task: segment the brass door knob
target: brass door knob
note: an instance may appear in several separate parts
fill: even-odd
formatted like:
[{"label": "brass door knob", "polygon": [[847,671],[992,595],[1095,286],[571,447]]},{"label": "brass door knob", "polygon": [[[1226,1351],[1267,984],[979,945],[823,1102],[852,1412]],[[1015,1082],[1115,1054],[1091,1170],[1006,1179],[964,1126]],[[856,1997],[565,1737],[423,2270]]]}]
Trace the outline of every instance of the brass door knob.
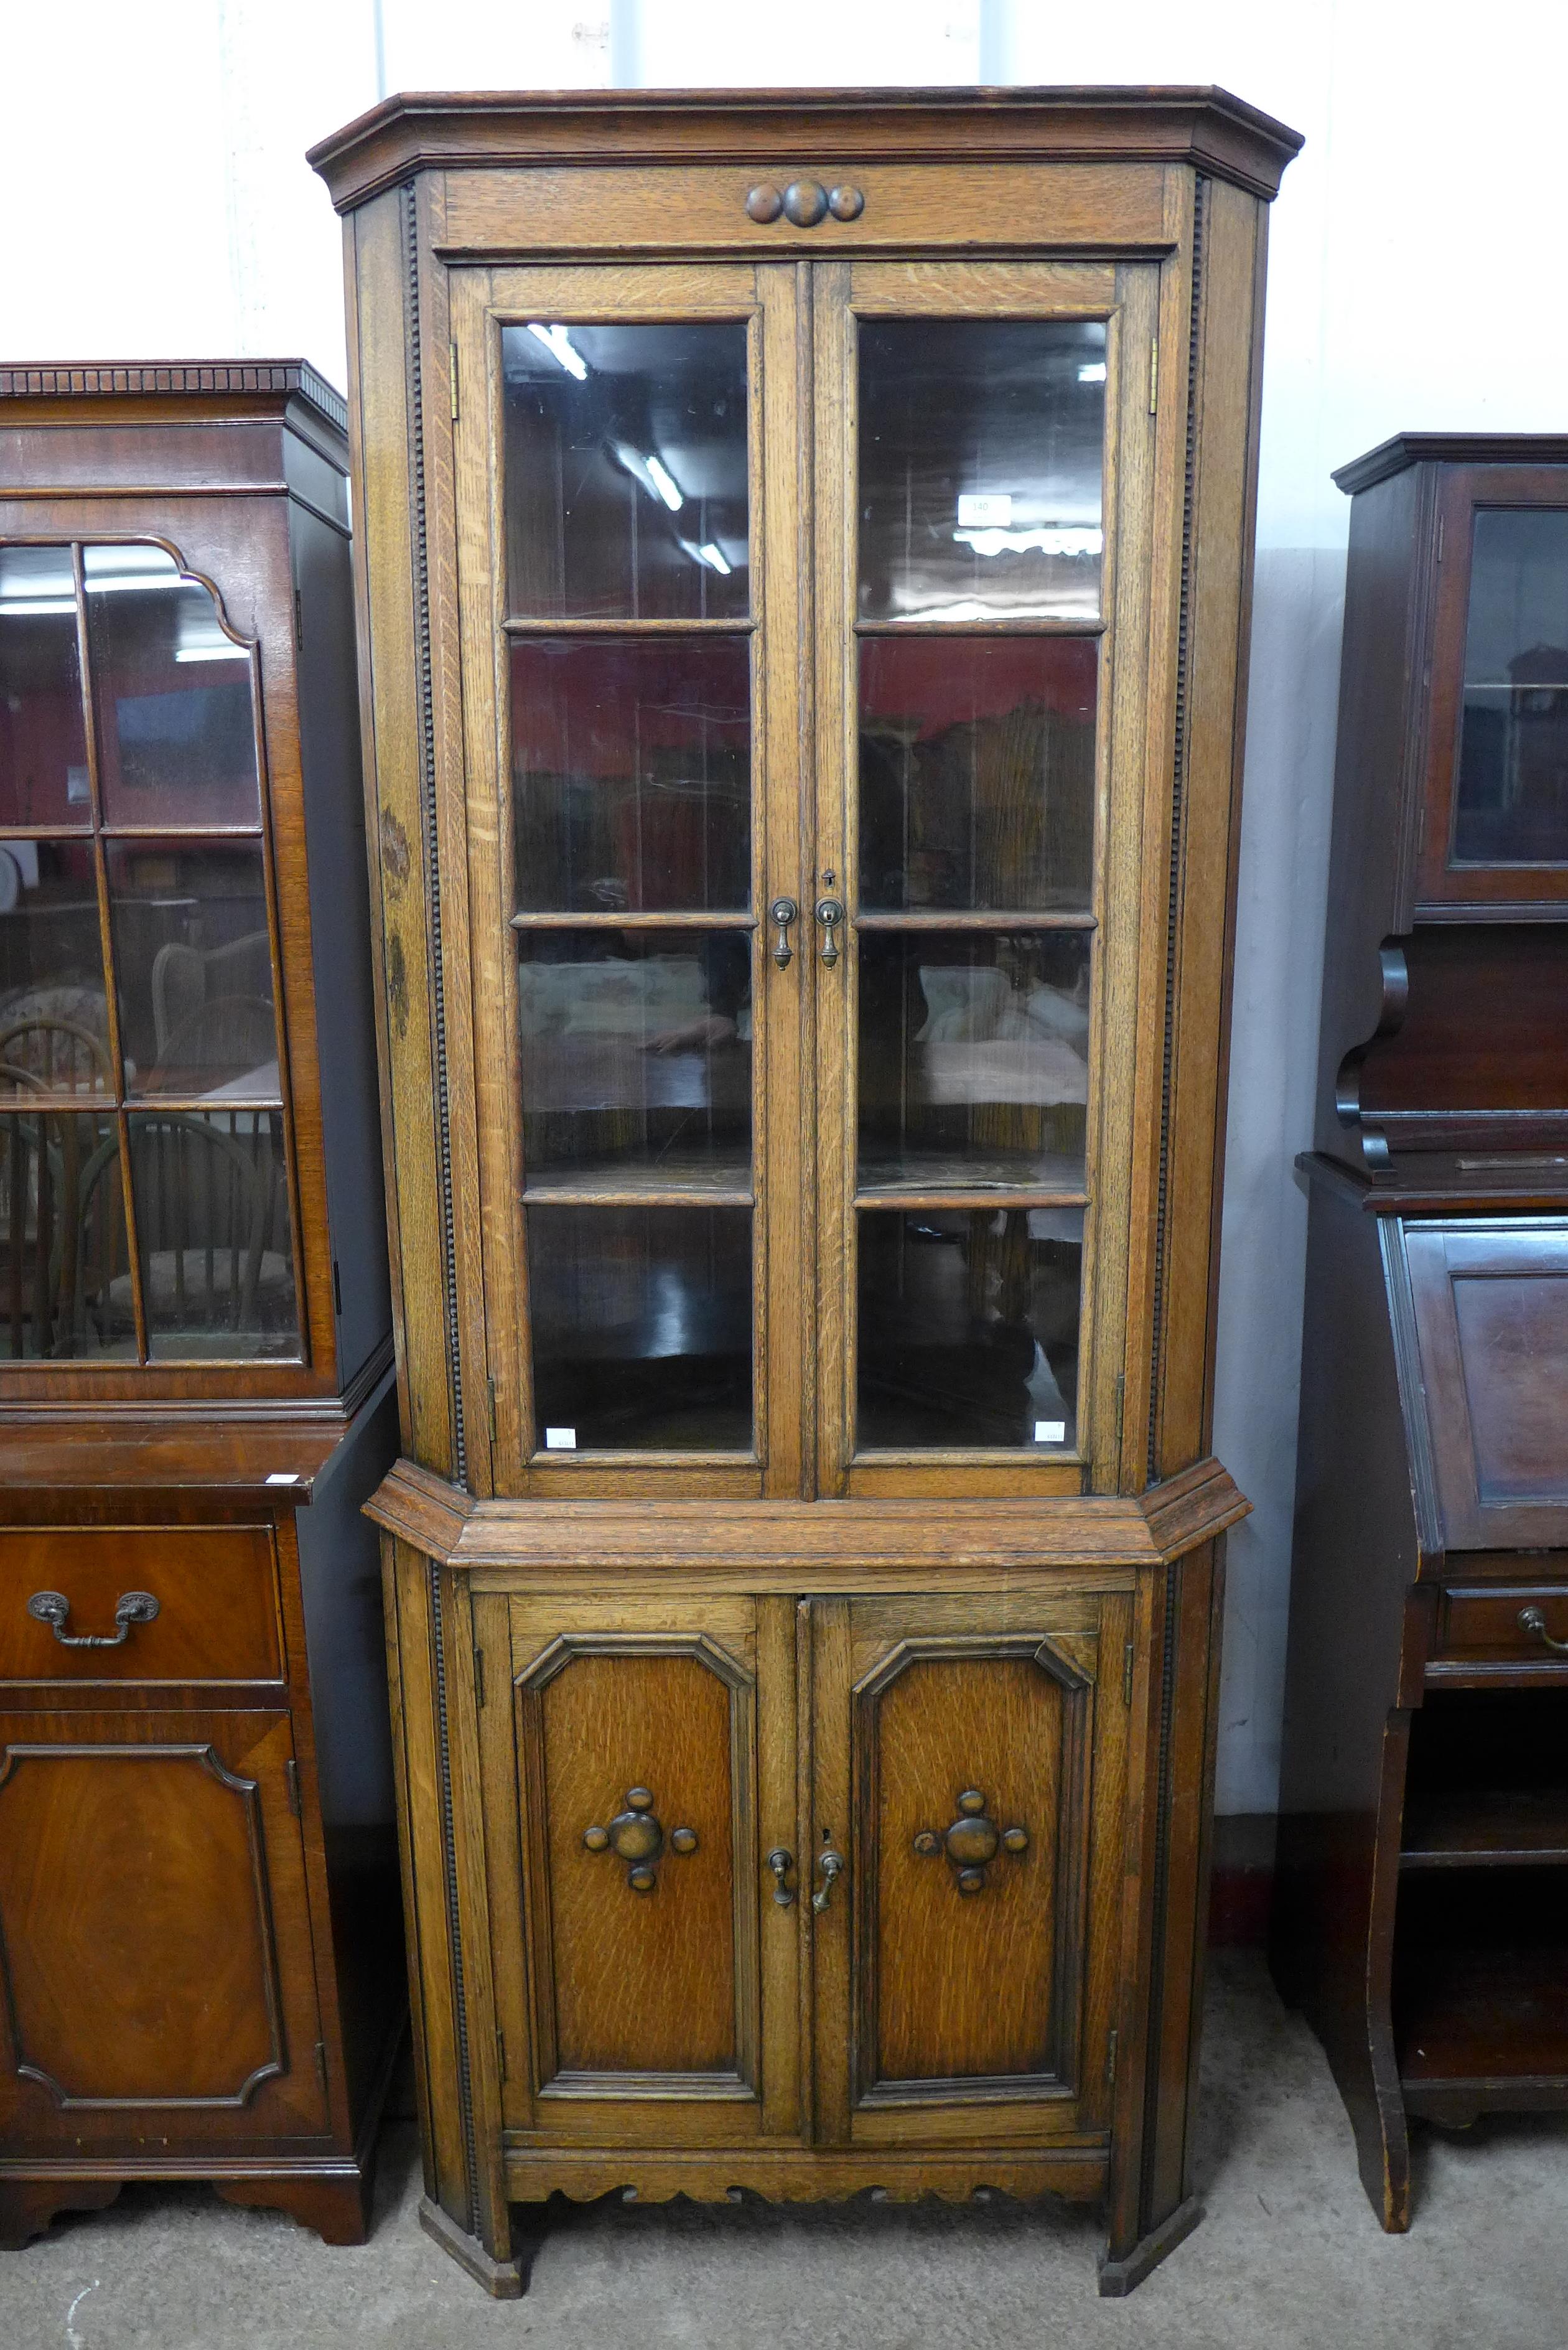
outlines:
[{"label": "brass door knob", "polygon": [[828,1909],[835,1883],[846,1871],[846,1865],[842,1855],[829,1847],[819,1856],[817,1867],[825,1881],[812,1898],[812,1908],[815,1913],[821,1914]]},{"label": "brass door knob", "polygon": [[638,1785],[627,1792],[625,1809],[611,1819],[607,1827],[593,1824],[582,1833],[583,1846],[593,1855],[610,1849],[627,1866],[627,1885],[639,1894],[651,1892],[657,1886],[657,1865],[666,1847],[686,1857],[699,1848],[696,1831],[681,1825],[666,1834],[653,1809],[654,1799],[650,1790]]},{"label": "brass door knob", "polygon": [[797,903],[792,897],[779,896],[769,907],[769,919],[775,928],[776,935],[771,952],[776,966],[782,971],[786,970],[792,959],[789,929],[797,918],[799,910]]},{"label": "brass door knob", "polygon": [[822,930],[821,962],[827,966],[833,966],[839,958],[837,934],[845,918],[845,908],[839,900],[829,896],[818,899],[814,910],[815,920]]},{"label": "brass door knob", "polygon": [[923,1828],[913,1837],[913,1850],[922,1858],[944,1854],[953,1870],[958,1891],[968,1896],[979,1892],[986,1884],[986,1869],[1001,1851],[1016,1857],[1028,1850],[1030,1840],[1027,1830],[1020,1825],[1002,1828],[987,1814],[985,1796],[979,1789],[963,1790],[957,1798],[958,1816],[944,1833]]},{"label": "brass door knob", "polygon": [[774,1847],[766,1855],[766,1865],[774,1878],[773,1899],[780,1908],[793,1906],[796,1897],[794,1890],[788,1886],[787,1879],[794,1866],[794,1855],[785,1847]]}]

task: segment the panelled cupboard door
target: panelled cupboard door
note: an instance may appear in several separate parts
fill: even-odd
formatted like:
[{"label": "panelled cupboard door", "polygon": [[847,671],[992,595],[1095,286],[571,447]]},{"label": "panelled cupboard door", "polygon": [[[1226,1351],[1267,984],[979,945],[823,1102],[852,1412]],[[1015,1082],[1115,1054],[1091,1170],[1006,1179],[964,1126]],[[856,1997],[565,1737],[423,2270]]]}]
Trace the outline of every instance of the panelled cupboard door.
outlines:
[{"label": "panelled cupboard door", "polygon": [[524,1492],[799,1492],[806,1448],[806,1087],[803,1065],[802,630],[798,270],[730,265],[467,270],[453,273],[458,543],[481,1151],[498,1488]]},{"label": "panelled cupboard door", "polygon": [[0,2135],[40,2148],[160,2149],[171,2139],[222,2142],[321,2134],[327,2123],[302,1834],[291,1800],[292,1732],[287,1714],[232,1712],[110,1716],[76,1712],[0,1716]]},{"label": "panelled cupboard door", "polygon": [[1160,273],[1150,264],[787,263],[454,270],[457,547],[486,1290],[497,1491],[540,1494],[1043,1492],[1116,1486],[1142,875],[1169,792],[1153,775],[1155,331]]},{"label": "panelled cupboard door", "polygon": [[1096,2137],[1109,2128],[1113,2005],[1118,1973],[1128,1716],[1125,1669],[1131,1630],[1131,1596],[1118,1592],[1036,1597],[1024,1589],[979,1602],[959,1597],[860,1599],[814,1606],[814,1878],[820,1890],[836,1853],[841,1863],[815,1936],[817,2132],[824,2140],[882,2145]]},{"label": "panelled cupboard door", "polygon": [[[509,1729],[515,1763],[514,1861],[495,1853],[503,1826],[491,1825],[492,1864],[502,1920],[495,1939],[498,2014],[506,2045],[505,2116],[511,2126],[610,2142],[728,2140],[794,2126],[797,2104],[798,1910],[774,1903],[767,1853],[794,1846],[793,1605],[748,1597],[686,1599],[614,1595],[599,1604],[545,1596],[476,1601],[476,1634],[488,1652],[505,1641],[510,1649],[511,1719],[487,1705],[492,1754]],[[524,1926],[526,1960],[505,1919],[509,1879]]]}]

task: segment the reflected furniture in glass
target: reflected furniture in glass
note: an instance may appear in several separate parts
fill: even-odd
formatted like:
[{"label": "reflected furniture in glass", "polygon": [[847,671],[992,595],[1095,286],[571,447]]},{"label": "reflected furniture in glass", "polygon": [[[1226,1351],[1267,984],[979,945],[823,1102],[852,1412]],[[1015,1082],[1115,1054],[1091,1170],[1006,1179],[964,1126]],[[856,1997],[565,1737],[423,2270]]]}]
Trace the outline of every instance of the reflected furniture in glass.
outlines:
[{"label": "reflected furniture in glass", "polygon": [[1295,137],[1223,96],[1010,93],[734,99],[625,91],[605,98],[393,99],[315,151],[345,220],[352,291],[382,1024],[404,1399],[400,1462],[381,1490],[425,2150],[427,2227],[495,2293],[523,2289],[528,2234],[548,2194],[1063,2194],[1106,2208],[1105,2291],[1126,2292],[1194,2222],[1189,2125],[1200,1980],[1222,1534],[1246,1505],[1210,1451],[1211,1315],[1265,213]]},{"label": "reflected furniture in glass", "polygon": [[337,2242],[364,2238],[379,2110],[406,2013],[376,1538],[359,1511],[396,1453],[355,664],[345,409],[302,364],[244,361],[158,368],[0,369],[0,2243],[21,2245],[61,2209],[106,2204],[127,2179],[205,2178],[230,2200],[283,2207]]},{"label": "reflected furniture in glass", "polygon": [[1568,439],[1410,434],[1387,442],[1334,475],[1352,503],[1315,1151],[1298,1162],[1310,1201],[1300,1451],[1272,1961],[1281,1990],[1303,2007],[1327,2051],[1355,2128],[1362,2179],[1386,2229],[1410,2224],[1412,2120],[1464,2127],[1490,2112],[1568,2111]]}]

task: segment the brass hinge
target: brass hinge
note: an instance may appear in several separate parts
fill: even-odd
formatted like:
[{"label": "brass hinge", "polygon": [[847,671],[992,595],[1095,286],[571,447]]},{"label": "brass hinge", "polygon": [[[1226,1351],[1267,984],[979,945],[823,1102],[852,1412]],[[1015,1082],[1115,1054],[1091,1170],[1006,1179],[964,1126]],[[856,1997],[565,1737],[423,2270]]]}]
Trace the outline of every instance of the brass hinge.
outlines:
[{"label": "brass hinge", "polygon": [[327,2054],[324,2042],[319,2039],[315,2044],[315,2060],[323,2099],[327,2098],[328,2092]]},{"label": "brass hinge", "polygon": [[1109,2032],[1106,2069],[1106,2084],[1108,2092],[1114,2090],[1116,2070],[1118,2037],[1117,2031],[1114,2028]]},{"label": "brass hinge", "polygon": [[1150,415],[1157,413],[1158,369],[1158,342],[1157,335],[1151,342],[1148,409]]},{"label": "brass hinge", "polygon": [[304,651],[304,640],[302,602],[302,591],[296,587],[294,591],[294,599],[295,640],[296,650]]},{"label": "brass hinge", "polygon": [[1124,1430],[1126,1383],[1126,1372],[1117,1372],[1115,1380],[1115,1424],[1113,1459],[1116,1475],[1116,1486],[1119,1487],[1120,1482]]},{"label": "brass hinge", "polygon": [[459,414],[459,357],[457,345],[453,342],[449,345],[450,365],[451,415],[453,421],[457,421]]},{"label": "brass hinge", "polygon": [[1136,1649],[1134,1640],[1128,1639],[1125,1645],[1124,1656],[1123,1695],[1124,1705],[1130,1707],[1132,1700]]},{"label": "brass hinge", "polygon": [[496,2026],[495,2031],[495,2041],[499,2079],[504,2085],[508,2078],[508,2072],[504,2037],[501,2026]]},{"label": "brass hinge", "polygon": [[477,1708],[483,1710],[487,1703],[484,1652],[481,1648],[474,1650],[476,1700]]},{"label": "brass hinge", "polygon": [[497,1440],[497,1416],[495,1382],[493,1376],[486,1380],[489,1433],[492,1445]]},{"label": "brass hinge", "polygon": [[302,1818],[302,1809],[297,1764],[296,1760],[291,1756],[286,1760],[285,1766],[286,1787],[290,1808],[296,1819]]}]

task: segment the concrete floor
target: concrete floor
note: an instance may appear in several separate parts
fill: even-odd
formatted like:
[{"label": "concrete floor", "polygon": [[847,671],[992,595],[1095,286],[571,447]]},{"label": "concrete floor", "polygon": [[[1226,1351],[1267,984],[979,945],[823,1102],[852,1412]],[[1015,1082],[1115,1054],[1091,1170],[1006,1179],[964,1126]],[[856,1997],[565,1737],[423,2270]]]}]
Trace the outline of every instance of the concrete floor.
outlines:
[{"label": "concrete floor", "polygon": [[411,2128],[395,2124],[383,2147],[378,2229],[367,2248],[330,2251],[280,2215],[230,2210],[203,2190],[136,2188],[101,2214],[67,2216],[23,2254],[0,2255],[0,2350],[482,2350],[514,2342],[545,2350],[1067,2350],[1137,2343],[1144,2350],[1565,2350],[1568,2328],[1568,2122],[1523,2120],[1482,2124],[1466,2138],[1420,2137],[1416,2224],[1407,2238],[1383,2236],[1358,2184],[1348,2125],[1315,2041],[1277,2002],[1259,1959],[1221,1953],[1212,1964],[1199,2169],[1207,2220],[1130,2299],[1105,2303],[1096,2295],[1096,2221],[1084,2211],[1003,2205],[826,2208],[562,2206],[522,2303],[491,2303],[418,2228],[419,2168]]}]

